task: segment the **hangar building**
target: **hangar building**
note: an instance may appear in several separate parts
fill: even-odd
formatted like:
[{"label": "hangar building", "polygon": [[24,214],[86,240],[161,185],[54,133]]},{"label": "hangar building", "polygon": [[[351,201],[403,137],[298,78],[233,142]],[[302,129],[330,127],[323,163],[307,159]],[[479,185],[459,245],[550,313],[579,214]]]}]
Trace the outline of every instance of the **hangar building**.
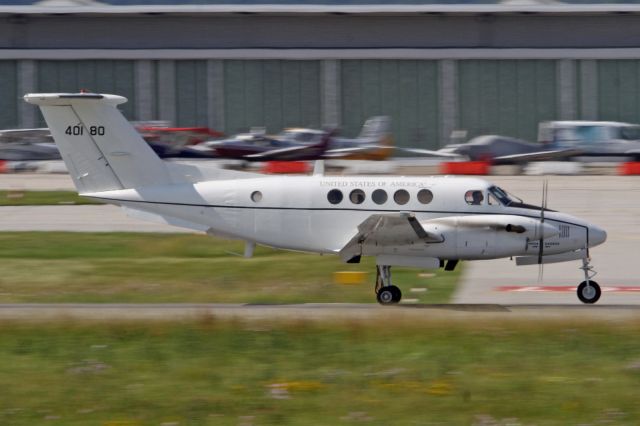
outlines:
[{"label": "hangar building", "polygon": [[259,125],[274,133],[287,126],[341,126],[343,135],[354,136],[367,116],[391,115],[398,145],[436,148],[447,143],[456,129],[470,137],[480,134],[501,134],[535,140],[538,121],[557,119],[589,119],[640,122],[640,5],[275,5],[229,4],[225,5],[44,7],[40,6],[0,6],[0,128],[29,127],[44,125],[36,109],[20,100],[23,93],[88,90],[121,94],[130,99],[122,108],[130,120],[169,120],[181,126],[207,125],[230,134]]}]

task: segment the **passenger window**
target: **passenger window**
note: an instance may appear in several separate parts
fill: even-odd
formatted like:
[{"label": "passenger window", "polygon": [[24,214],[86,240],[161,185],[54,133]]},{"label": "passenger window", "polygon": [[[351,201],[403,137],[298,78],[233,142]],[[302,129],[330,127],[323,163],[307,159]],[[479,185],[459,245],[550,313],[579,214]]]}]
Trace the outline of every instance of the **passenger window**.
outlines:
[{"label": "passenger window", "polygon": [[327,197],[328,201],[332,204],[338,204],[342,201],[343,197],[343,195],[341,191],[337,189],[332,189],[332,190],[328,192]]},{"label": "passenger window", "polygon": [[484,202],[484,197],[482,191],[478,190],[470,190],[465,193],[465,200],[467,204],[472,205],[480,205]]},{"label": "passenger window", "polygon": [[365,192],[359,189],[356,189],[352,191],[351,192],[349,196],[350,201],[355,204],[359,204],[363,203],[365,199]]},{"label": "passenger window", "polygon": [[387,201],[388,197],[387,192],[381,189],[376,189],[372,194],[372,199],[375,203],[379,205],[383,204]]},{"label": "passenger window", "polygon": [[422,189],[418,192],[417,197],[419,202],[423,204],[429,204],[433,199],[433,194],[430,190],[426,189]]},{"label": "passenger window", "polygon": [[259,191],[254,191],[251,195],[251,200],[257,203],[258,201],[259,203],[262,199],[262,193]]},{"label": "passenger window", "polygon": [[394,194],[394,200],[397,204],[402,205],[406,204],[410,200],[410,196],[408,192],[403,189],[399,189],[401,190],[397,190]]}]

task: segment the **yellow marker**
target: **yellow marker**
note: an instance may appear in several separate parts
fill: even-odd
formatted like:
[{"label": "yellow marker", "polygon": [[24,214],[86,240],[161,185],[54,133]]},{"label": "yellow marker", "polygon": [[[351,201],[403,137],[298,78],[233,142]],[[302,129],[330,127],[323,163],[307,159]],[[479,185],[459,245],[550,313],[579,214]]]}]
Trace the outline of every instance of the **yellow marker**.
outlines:
[{"label": "yellow marker", "polygon": [[367,277],[367,273],[360,271],[339,271],[334,273],[334,281],[336,284],[349,285],[355,285],[362,284],[366,281]]}]

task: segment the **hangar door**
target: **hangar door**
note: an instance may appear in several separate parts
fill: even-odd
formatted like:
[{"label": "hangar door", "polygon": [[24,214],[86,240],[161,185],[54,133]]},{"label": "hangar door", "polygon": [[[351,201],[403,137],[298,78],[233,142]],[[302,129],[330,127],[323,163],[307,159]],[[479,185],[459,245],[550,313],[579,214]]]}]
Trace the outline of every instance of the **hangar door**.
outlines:
[{"label": "hangar door", "polygon": [[540,121],[557,119],[556,69],[556,61],[550,60],[460,60],[458,64],[458,101],[459,117],[458,128],[467,131],[468,138],[484,134],[497,134],[515,137],[533,141],[537,140],[537,126]]},{"label": "hangar door", "polygon": [[16,61],[0,61],[0,112],[0,129],[17,128],[19,123],[18,116],[18,102],[20,102],[22,94],[17,94],[17,70]]},{"label": "hangar door", "polygon": [[225,60],[224,65],[224,110],[225,132],[229,134],[246,131],[253,126],[265,127],[268,132],[279,132],[282,128],[296,126],[319,128],[321,124],[320,61],[258,60]]},{"label": "hangar door", "polygon": [[395,60],[341,60],[342,88],[341,113],[344,135],[352,137],[358,134],[363,123],[368,117],[379,115],[387,115],[391,117],[394,136],[398,146],[409,146],[427,148],[439,148],[438,73],[437,61]]}]

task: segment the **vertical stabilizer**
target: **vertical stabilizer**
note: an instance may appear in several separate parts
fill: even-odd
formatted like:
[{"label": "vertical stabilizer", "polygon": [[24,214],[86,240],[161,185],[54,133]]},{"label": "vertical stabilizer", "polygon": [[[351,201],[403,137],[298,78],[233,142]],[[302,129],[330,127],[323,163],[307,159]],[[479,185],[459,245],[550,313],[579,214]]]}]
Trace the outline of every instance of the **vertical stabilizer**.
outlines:
[{"label": "vertical stabilizer", "polygon": [[391,134],[391,121],[390,117],[386,116],[377,116],[367,119],[365,122],[358,137],[360,139],[379,139],[383,137]]},{"label": "vertical stabilizer", "polygon": [[24,96],[25,101],[39,106],[48,125],[73,180],[79,192],[97,192],[118,189],[134,188],[171,183],[170,175],[164,163],[153,151],[117,108],[118,104],[128,101],[122,96],[82,93],[77,94],[28,94]]}]

